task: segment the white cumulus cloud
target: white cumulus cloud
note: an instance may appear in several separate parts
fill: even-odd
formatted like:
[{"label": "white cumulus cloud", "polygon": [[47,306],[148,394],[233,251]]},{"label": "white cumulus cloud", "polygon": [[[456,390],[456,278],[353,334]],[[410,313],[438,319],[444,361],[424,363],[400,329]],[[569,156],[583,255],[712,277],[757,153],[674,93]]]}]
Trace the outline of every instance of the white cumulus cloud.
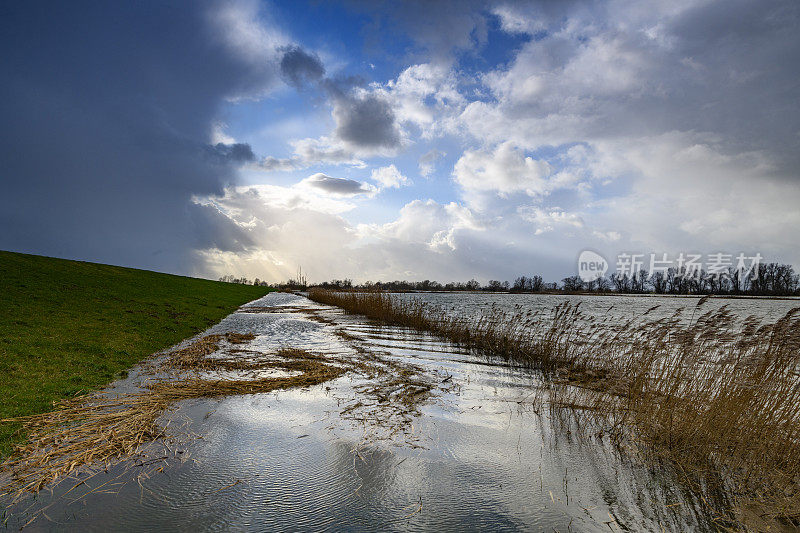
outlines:
[{"label": "white cumulus cloud", "polygon": [[370,178],[377,183],[383,188],[398,188],[407,185],[409,181],[406,176],[402,175],[398,169],[393,163],[391,165],[372,170]]}]

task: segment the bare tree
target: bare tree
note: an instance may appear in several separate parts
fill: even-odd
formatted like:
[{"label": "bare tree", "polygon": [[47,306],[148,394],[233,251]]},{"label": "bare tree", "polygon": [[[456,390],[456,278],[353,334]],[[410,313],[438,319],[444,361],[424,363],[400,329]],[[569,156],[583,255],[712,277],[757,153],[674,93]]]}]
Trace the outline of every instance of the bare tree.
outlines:
[{"label": "bare tree", "polygon": [[662,294],[666,292],[667,282],[665,275],[663,271],[659,271],[654,273],[650,276],[650,283],[654,291],[658,294]]},{"label": "bare tree", "polygon": [[563,286],[563,291],[574,292],[581,291],[583,288],[583,282],[579,276],[576,275],[565,278],[562,280]]}]

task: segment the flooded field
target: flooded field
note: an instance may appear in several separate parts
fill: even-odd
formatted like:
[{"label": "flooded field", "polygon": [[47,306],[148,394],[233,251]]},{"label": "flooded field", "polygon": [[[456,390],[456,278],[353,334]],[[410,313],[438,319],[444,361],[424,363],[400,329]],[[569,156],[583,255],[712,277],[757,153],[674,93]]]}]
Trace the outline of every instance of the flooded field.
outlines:
[{"label": "flooded field", "polygon": [[[337,378],[314,386],[254,394],[184,400],[158,420],[170,437],[150,445],[131,460],[80,470],[34,496],[27,496],[7,509],[4,519],[10,529],[103,531],[113,527],[136,531],[176,528],[202,530],[432,530],[459,531],[471,529],[551,531],[717,531],[716,514],[704,503],[683,488],[669,468],[656,468],[633,450],[622,450],[610,441],[608,429],[582,417],[580,411],[553,406],[539,375],[455,347],[427,334],[383,326],[296,295],[272,293],[234,313],[204,334],[253,334],[252,341],[220,347],[230,357],[269,354],[291,347],[336,360],[347,370]],[[550,308],[558,302],[554,296],[416,295],[462,314],[495,303]],[[630,297],[586,298],[586,308],[601,310],[612,306],[624,315],[658,305],[682,307],[694,301]],[[798,301],[725,301],[745,312],[778,318]],[[134,390],[147,374],[135,372],[114,391]]]},{"label": "flooded field", "polygon": [[[653,318],[668,317],[679,310],[684,319],[691,319],[701,296],[680,296],[647,294],[639,295],[594,295],[518,294],[474,293],[406,293],[398,295],[405,299],[418,299],[440,307],[447,312],[463,316],[479,314],[494,306],[508,312],[517,310],[530,311],[547,317],[556,306],[566,302],[573,305],[579,304],[582,311],[591,316],[613,317],[620,320],[627,320],[639,317],[649,310],[648,317]],[[745,297],[735,298],[713,297],[703,304],[703,312],[715,310],[724,306],[735,315],[743,318],[752,315],[765,322],[774,322],[792,309],[800,306],[800,298],[795,297],[775,298],[763,298]]]}]

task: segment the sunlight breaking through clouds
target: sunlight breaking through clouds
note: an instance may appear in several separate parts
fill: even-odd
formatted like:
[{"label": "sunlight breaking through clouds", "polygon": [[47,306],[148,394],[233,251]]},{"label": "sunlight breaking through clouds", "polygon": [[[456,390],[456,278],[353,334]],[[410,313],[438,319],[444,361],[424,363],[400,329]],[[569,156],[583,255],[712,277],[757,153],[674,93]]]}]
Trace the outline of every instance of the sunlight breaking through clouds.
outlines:
[{"label": "sunlight breaking through clouds", "polygon": [[[507,278],[534,271],[554,280],[570,270],[576,253],[587,247],[612,255],[621,250],[756,249],[776,260],[798,263],[800,116],[798,106],[799,10],[793,2],[443,2],[432,5],[279,5],[246,0],[142,9],[94,5],[95,16],[63,7],[33,19],[18,5],[5,16],[2,103],[6,124],[2,148],[8,176],[1,199],[3,224],[20,230],[0,235],[3,248],[210,276],[232,273],[276,281],[291,274],[301,264],[320,279],[333,276]],[[103,21],[126,21],[111,44]],[[313,31],[302,21],[321,16],[326,22]]]}]

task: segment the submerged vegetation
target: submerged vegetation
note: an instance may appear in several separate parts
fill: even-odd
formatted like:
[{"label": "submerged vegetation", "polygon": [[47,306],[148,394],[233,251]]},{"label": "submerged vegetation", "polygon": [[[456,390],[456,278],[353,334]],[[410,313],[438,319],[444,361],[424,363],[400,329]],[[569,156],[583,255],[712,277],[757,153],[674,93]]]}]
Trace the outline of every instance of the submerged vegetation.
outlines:
[{"label": "submerged vegetation", "polygon": [[[0,386],[0,420],[46,412],[53,408],[53,403],[94,390],[112,381],[133,365],[154,352],[168,347],[207,328],[246,302],[262,296],[269,290],[263,287],[244,286],[106,265],[58,259],[0,251],[0,372],[3,376]],[[0,423],[0,455],[7,453],[12,443],[20,440],[19,423]]]},{"label": "submerged vegetation", "polygon": [[[420,406],[436,391],[450,386],[446,381],[426,375],[418,366],[380,356],[343,331],[335,330],[342,341],[342,351],[333,353],[312,353],[304,349],[284,347],[267,353],[248,344],[257,337],[252,333],[230,332],[202,336],[166,354],[158,354],[137,369],[138,373],[118,392],[114,388],[63,400],[52,411],[3,421],[21,423],[28,437],[0,466],[8,475],[0,486],[0,498],[12,503],[68,477],[76,483],[67,493],[87,482],[88,478],[104,471],[113,463],[134,457],[140,458],[141,462],[126,462],[127,468],[166,461],[169,457],[148,447],[160,441],[171,455],[188,433],[174,427],[175,417],[165,416],[184,400],[264,393],[284,389],[309,387],[330,381],[348,373],[357,380],[354,386],[359,398],[349,399],[342,405],[340,417],[371,429],[359,446],[381,439],[399,439],[414,448],[416,437],[409,430]],[[313,319],[314,310],[249,306],[239,310],[247,313],[302,312]],[[29,523],[37,518],[38,512],[32,515]]]},{"label": "submerged vegetation", "polygon": [[489,356],[497,357],[539,370],[554,386],[554,399],[580,409],[606,426],[619,444],[637,444],[639,449],[674,466],[690,485],[725,495],[731,522],[742,509],[754,508],[760,516],[800,525],[800,309],[795,309],[773,324],[762,324],[755,318],[738,319],[725,308],[703,313],[704,297],[687,320],[679,313],[658,321],[645,316],[625,322],[586,316],[578,306],[563,304],[546,316],[525,312],[507,313],[494,308],[475,318],[452,316],[443,310],[416,299],[407,300],[381,292],[336,292],[316,289],[308,293],[311,299],[390,324],[433,332],[453,342],[474,348]]},{"label": "submerged vegetation", "polygon": [[[13,501],[30,492],[38,492],[46,485],[71,473],[81,467],[95,463],[106,464],[111,461],[139,454],[144,446],[167,435],[167,428],[157,421],[170,407],[183,400],[269,392],[274,390],[315,385],[335,378],[346,371],[346,367],[318,355],[297,349],[283,349],[274,354],[244,358],[232,351],[231,347],[254,339],[252,335],[229,334],[204,336],[186,347],[172,352],[166,359],[150,366],[148,372],[154,376],[133,392],[118,394],[107,392],[93,393],[60,402],[53,411],[17,419],[27,430],[28,438],[1,466],[12,474],[4,486],[0,487],[0,496],[10,496]],[[235,357],[208,357],[224,345]],[[236,377],[220,377],[213,372],[238,371]],[[284,373],[279,376],[262,374],[270,370]]]}]

